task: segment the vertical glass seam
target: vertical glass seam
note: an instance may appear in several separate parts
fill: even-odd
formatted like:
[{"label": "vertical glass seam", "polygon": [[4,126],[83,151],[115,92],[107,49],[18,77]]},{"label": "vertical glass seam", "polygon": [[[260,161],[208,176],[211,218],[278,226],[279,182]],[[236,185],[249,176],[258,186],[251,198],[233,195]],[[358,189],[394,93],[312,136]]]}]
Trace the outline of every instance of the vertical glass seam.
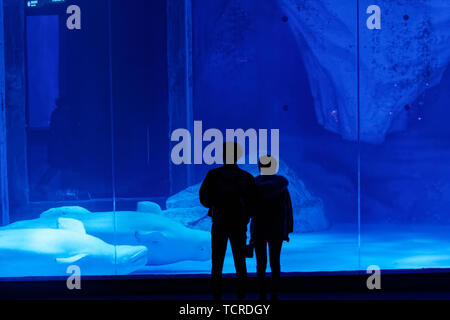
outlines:
[{"label": "vertical glass seam", "polygon": [[0,82],[0,150],[0,185],[1,209],[0,226],[10,224],[9,207],[8,173],[7,162],[7,147],[6,124],[6,114],[5,91],[5,67],[6,69],[5,60],[5,42],[3,20],[4,22],[3,0],[0,0],[0,20],[2,24],[0,32],[0,73],[1,77]]},{"label": "vertical glass seam", "polygon": [[[186,118],[187,124],[186,128],[189,128],[192,133],[193,131],[192,127],[193,123],[193,105],[192,78],[192,49],[192,5],[191,0],[185,0],[184,5],[184,19],[185,53],[185,79],[186,101]],[[193,175],[191,166],[187,166],[186,171],[187,184],[190,186],[193,184]]]},{"label": "vertical glass seam", "polygon": [[113,73],[112,40],[112,0],[108,0],[108,38],[109,70],[109,96],[110,118],[110,124],[111,146],[111,173],[112,185],[113,223],[113,227],[114,265],[114,274],[117,275],[117,248],[116,229],[117,231],[116,222],[116,191],[115,168],[115,164],[114,129],[114,123],[113,94]]},{"label": "vertical glass seam", "polygon": [[360,11],[359,0],[356,0],[357,12],[356,22],[357,40],[357,66],[356,64],[357,70],[357,203],[358,225],[358,269],[361,270],[361,170],[361,147],[360,124],[360,28],[359,30],[360,20],[359,13]]}]

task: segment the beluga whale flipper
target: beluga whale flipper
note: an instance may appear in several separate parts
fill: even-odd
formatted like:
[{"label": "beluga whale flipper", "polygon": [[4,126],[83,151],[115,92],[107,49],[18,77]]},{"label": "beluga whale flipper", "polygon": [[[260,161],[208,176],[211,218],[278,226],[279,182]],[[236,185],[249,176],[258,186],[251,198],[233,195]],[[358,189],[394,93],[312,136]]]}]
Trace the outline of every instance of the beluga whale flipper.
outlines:
[{"label": "beluga whale flipper", "polygon": [[77,220],[68,218],[58,218],[56,228],[20,229],[5,229],[0,231],[0,277],[50,276],[60,276],[67,275],[67,266],[76,265],[80,267],[82,275],[99,275],[128,274],[141,268],[147,263],[147,248],[143,246],[114,246],[86,233],[83,223]]}]

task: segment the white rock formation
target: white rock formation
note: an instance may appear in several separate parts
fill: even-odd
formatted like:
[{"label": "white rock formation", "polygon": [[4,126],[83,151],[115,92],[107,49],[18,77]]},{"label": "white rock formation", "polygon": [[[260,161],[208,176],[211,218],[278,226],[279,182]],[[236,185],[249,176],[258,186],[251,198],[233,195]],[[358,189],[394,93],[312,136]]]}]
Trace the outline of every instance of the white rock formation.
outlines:
[{"label": "white rock formation", "polygon": [[[318,231],[328,229],[330,224],[326,217],[321,199],[314,197],[306,188],[304,184],[288,166],[281,160],[279,167],[279,174],[285,177],[290,181],[289,190],[291,195],[294,213],[294,232],[301,233]],[[204,230],[208,230],[211,226],[209,219],[202,219],[207,214],[208,210],[200,205],[199,196],[200,183],[186,189],[170,197],[166,202],[167,210],[162,212],[190,227]],[[256,165],[245,165],[241,167],[255,176],[259,173]]]}]

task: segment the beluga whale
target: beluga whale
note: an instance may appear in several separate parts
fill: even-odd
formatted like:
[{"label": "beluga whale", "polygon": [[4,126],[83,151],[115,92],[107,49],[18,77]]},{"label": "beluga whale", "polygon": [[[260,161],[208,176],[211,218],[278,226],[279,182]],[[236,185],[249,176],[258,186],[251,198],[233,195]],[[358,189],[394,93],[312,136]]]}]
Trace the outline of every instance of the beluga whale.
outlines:
[{"label": "beluga whale", "polygon": [[59,218],[68,218],[81,221],[87,233],[104,241],[118,245],[143,246],[147,248],[147,266],[153,266],[166,265],[186,261],[207,261],[211,259],[210,232],[188,228],[179,222],[164,215],[164,211],[159,213],[128,211],[104,212],[92,212],[80,207],[62,207],[51,209],[43,213],[39,219],[20,221],[1,228],[0,230],[25,229],[54,228]]},{"label": "beluga whale", "polygon": [[79,266],[82,275],[112,275],[117,274],[122,275],[131,273],[142,268],[147,263],[147,248],[143,246],[130,246],[126,245],[114,246],[96,237],[87,234],[82,222],[74,219],[61,217],[57,219],[57,228],[8,229],[1,229],[0,234],[0,277],[54,276],[66,276],[67,268],[72,265]]}]

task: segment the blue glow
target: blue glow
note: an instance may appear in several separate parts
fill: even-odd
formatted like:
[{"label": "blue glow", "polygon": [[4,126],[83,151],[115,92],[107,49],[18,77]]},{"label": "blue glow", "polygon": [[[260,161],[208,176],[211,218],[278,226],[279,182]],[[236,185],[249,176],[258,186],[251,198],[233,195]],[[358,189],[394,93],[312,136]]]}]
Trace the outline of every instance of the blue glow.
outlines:
[{"label": "blue glow", "polygon": [[[381,13],[380,29],[367,27],[367,2],[359,1],[359,19],[355,18],[356,2],[337,3],[319,0],[241,1],[228,0],[212,1],[193,0],[187,8],[180,7],[178,1],[80,1],[82,30],[68,30],[65,21],[69,16],[58,4],[66,0],[30,1],[25,35],[19,25],[5,38],[6,84],[6,120],[1,125],[8,129],[6,150],[8,177],[2,200],[12,209],[1,213],[12,223],[0,223],[0,262],[0,277],[65,276],[67,264],[79,264],[86,275],[145,274],[208,274],[211,270],[210,221],[198,198],[199,187],[207,172],[218,165],[173,163],[171,153],[178,141],[171,141],[171,135],[179,128],[190,134],[190,160],[201,159],[213,139],[203,136],[208,128],[221,133],[237,128],[259,133],[279,128],[279,173],[288,179],[294,212],[294,232],[282,250],[282,272],[362,271],[372,264],[387,269],[450,268],[450,166],[450,107],[450,46],[450,4],[445,0],[433,0],[409,5],[387,0],[378,1]],[[230,248],[226,256],[224,272],[231,274],[234,270]],[[256,165],[244,164],[240,167],[257,176]],[[243,160],[252,157],[248,139]],[[255,272],[255,260],[248,260],[248,272]],[[196,131],[195,121],[201,121],[204,129]],[[17,48],[17,44],[26,43],[26,48]]]}]

